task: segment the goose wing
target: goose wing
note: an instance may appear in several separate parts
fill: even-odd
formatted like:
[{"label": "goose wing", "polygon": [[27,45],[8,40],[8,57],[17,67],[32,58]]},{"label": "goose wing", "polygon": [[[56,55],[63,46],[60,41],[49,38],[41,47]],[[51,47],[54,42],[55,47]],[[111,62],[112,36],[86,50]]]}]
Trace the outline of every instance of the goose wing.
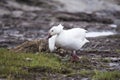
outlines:
[{"label": "goose wing", "polygon": [[73,28],[75,29],[71,29],[67,31],[67,34],[71,37],[75,39],[81,39],[81,40],[85,39],[86,35],[86,31],[87,32],[85,29],[79,28]]}]

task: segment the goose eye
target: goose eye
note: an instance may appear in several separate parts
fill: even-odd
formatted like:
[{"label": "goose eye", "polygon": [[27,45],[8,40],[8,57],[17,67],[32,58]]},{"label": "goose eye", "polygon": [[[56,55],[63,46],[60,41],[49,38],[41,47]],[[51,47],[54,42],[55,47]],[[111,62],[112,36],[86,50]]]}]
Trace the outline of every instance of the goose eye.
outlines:
[{"label": "goose eye", "polygon": [[53,30],[50,31],[53,32]]}]

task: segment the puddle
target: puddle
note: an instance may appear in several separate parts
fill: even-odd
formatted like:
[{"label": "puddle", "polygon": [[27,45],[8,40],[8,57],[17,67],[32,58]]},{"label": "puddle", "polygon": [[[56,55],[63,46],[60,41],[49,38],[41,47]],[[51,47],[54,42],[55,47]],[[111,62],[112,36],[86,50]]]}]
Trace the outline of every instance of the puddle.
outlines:
[{"label": "puddle", "polygon": [[112,68],[120,70],[120,57],[108,57],[104,59],[108,60],[112,61],[107,64]]},{"label": "puddle", "polygon": [[119,63],[109,63],[109,66],[112,67],[119,66]]},{"label": "puddle", "polygon": [[100,32],[88,32],[86,35],[86,37],[96,37],[105,36],[114,35],[115,33],[116,32],[108,31],[104,31]]},{"label": "puddle", "polygon": [[115,1],[105,0],[91,0],[93,1],[87,0],[56,0],[54,1],[58,1],[64,5],[65,6],[60,7],[62,8],[62,10],[70,12],[90,12],[94,11],[107,10],[105,9],[110,10],[112,10],[110,11],[115,10],[119,10],[120,8],[120,6],[116,4],[115,5]]},{"label": "puddle", "polygon": [[110,24],[112,25],[108,25],[113,28],[117,28],[117,25],[115,24]]}]

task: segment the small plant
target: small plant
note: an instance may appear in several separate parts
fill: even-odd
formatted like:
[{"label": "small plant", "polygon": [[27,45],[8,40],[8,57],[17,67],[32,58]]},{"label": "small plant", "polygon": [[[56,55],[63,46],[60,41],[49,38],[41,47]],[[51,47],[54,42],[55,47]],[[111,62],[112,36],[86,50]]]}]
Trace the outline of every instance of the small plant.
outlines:
[{"label": "small plant", "polygon": [[108,58],[101,58],[101,61],[107,63],[111,62],[112,61]]}]

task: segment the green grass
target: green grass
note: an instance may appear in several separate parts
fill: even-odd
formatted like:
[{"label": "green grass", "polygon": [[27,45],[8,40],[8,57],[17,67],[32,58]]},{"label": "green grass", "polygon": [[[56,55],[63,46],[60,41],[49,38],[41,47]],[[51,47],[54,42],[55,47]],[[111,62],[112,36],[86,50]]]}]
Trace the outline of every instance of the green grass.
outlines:
[{"label": "green grass", "polygon": [[94,75],[94,71],[90,70],[80,70],[79,72],[75,72],[67,74],[68,78],[69,77],[73,76],[78,75],[82,77],[90,77]]},{"label": "green grass", "polygon": [[73,77],[77,75],[80,75],[78,76],[89,78],[91,80],[119,80],[120,78],[120,71],[106,71],[92,70],[80,70],[79,72],[75,72],[67,74],[67,77]]},{"label": "green grass", "polygon": [[10,76],[13,75],[26,75],[30,74],[30,73],[35,71],[52,72],[61,72],[65,69],[66,69],[64,65],[63,66],[59,59],[52,54],[44,53],[37,54],[29,53],[16,53],[9,51],[5,49],[0,48],[0,77],[5,77],[5,78]]},{"label": "green grass", "polygon": [[95,70],[95,75],[93,76],[93,80],[119,80],[120,78],[120,71],[106,71],[104,72]]},{"label": "green grass", "polygon": [[92,76],[93,75],[93,71],[87,70],[82,70],[78,73],[82,76],[85,77]]},{"label": "green grass", "polygon": [[[93,79],[94,80],[116,80],[120,79],[120,72],[118,71],[108,71],[104,72],[97,70],[92,70],[95,68],[90,62],[92,61],[86,57],[81,58],[81,61],[77,63],[72,63],[68,61],[66,63],[65,61],[63,62],[57,57],[54,54],[50,53],[41,53],[37,54],[33,53],[18,53],[12,52],[6,49],[0,48],[0,78],[7,78],[9,80],[26,80],[30,79],[32,80],[32,77],[38,73],[38,74],[40,73],[47,74],[51,73],[56,74],[56,73],[63,74],[67,75],[67,77],[78,75],[82,77],[88,77]],[[43,76],[44,79],[49,79],[49,77]],[[24,77],[23,78],[23,79],[20,78]],[[27,79],[24,79],[25,78]]]}]

